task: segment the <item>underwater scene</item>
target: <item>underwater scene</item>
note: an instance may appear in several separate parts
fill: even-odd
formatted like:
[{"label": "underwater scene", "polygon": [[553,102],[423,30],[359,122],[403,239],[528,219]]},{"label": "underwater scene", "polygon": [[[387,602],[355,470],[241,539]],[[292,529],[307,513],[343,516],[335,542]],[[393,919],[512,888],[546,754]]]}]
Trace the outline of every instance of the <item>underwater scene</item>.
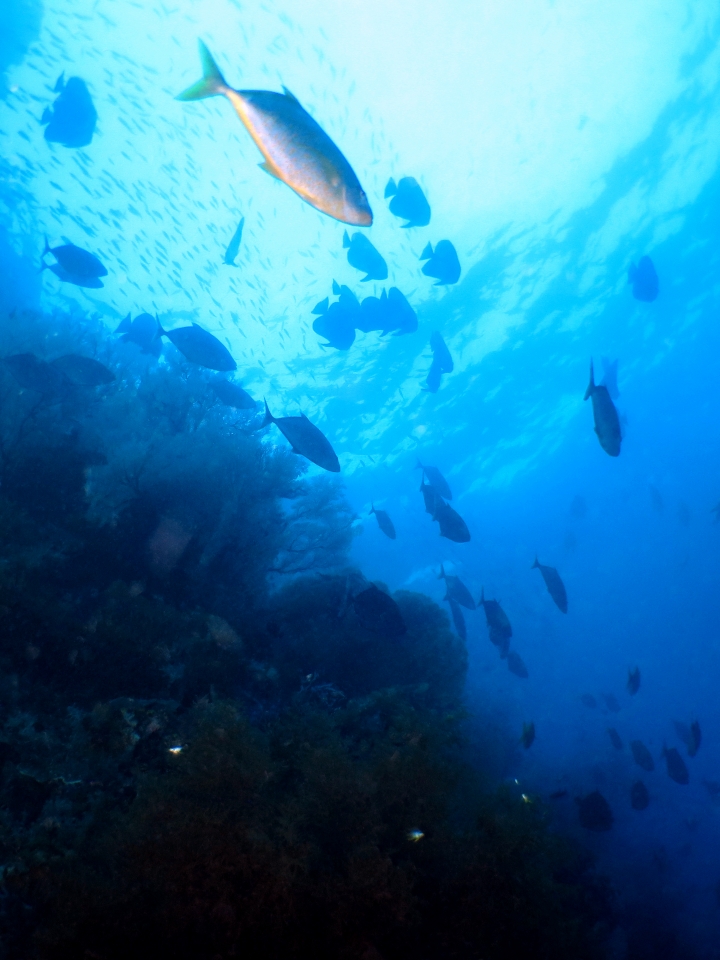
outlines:
[{"label": "underwater scene", "polygon": [[503,0],[291,0],[5,0],[0,5],[0,960],[301,960],[720,960],[720,423],[716,382],[720,340],[720,8],[707,0]]}]

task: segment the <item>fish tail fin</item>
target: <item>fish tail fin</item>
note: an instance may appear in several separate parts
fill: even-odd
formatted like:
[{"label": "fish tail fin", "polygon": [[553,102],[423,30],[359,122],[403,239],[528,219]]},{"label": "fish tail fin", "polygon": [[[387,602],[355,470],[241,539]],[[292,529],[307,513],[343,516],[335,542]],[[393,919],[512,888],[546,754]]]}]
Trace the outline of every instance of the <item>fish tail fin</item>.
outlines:
[{"label": "fish tail fin", "polygon": [[374,504],[375,503],[371,502],[371,510],[370,510],[368,515],[371,515],[375,513]]},{"label": "fish tail fin", "polygon": [[343,248],[349,248],[351,244],[350,238],[348,233],[346,229],[343,235]]},{"label": "fish tail fin", "polygon": [[130,331],[131,327],[131,313],[127,313],[129,314],[124,318],[116,329],[114,333],[126,333]]},{"label": "fish tail fin", "polygon": [[429,260],[433,255],[433,250],[432,246],[430,242],[428,242],[422,252],[419,258],[422,262],[424,260]]},{"label": "fish tail fin", "polygon": [[588,387],[585,393],[584,400],[587,400],[591,396],[595,389],[594,374],[594,367],[591,359],[590,370],[590,379]]},{"label": "fish tail fin", "polygon": [[418,457],[416,464],[415,469],[421,469],[424,473],[424,468],[422,464],[419,460],[419,458]]},{"label": "fish tail fin", "polygon": [[539,568],[540,567],[537,556],[536,556],[533,564],[531,567],[531,569]]},{"label": "fish tail fin", "polygon": [[193,101],[224,94],[228,88],[226,81],[216,64],[209,50],[202,40],[198,41],[203,74],[202,78],[176,96],[175,100],[186,101]]},{"label": "fish tail fin", "polygon": [[441,563],[441,570],[439,576],[438,574],[438,579],[444,579],[445,577],[444,569],[444,565],[442,561]]},{"label": "fish tail fin", "polygon": [[157,330],[154,339],[160,339],[164,336],[167,336],[167,332],[162,328],[159,318],[156,313],[155,317],[157,324]]},{"label": "fish tail fin", "polygon": [[264,397],[265,411],[264,421],[263,419],[262,428],[275,421],[268,407],[267,402]]}]

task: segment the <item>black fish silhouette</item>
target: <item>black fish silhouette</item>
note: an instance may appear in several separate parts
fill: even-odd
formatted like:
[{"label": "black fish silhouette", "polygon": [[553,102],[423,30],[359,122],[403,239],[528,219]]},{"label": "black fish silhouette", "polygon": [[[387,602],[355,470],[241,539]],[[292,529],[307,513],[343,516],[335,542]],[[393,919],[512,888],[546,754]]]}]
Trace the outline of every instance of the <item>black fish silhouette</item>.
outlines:
[{"label": "black fish silhouette", "polygon": [[616,457],[620,454],[622,437],[621,429],[618,414],[607,388],[603,384],[595,385],[593,365],[591,360],[590,375],[590,381],[583,400],[591,398],[593,410],[594,428],[601,446],[610,456]]},{"label": "black fish silhouette", "polygon": [[165,332],[158,322],[158,337],[166,336],[185,357],[189,361],[197,364],[208,369],[224,372],[234,371],[237,367],[236,363],[227,349],[216,337],[195,323],[188,327],[180,327]]},{"label": "black fish silhouette", "polygon": [[418,460],[415,468],[420,468],[423,472],[424,476],[439,496],[446,500],[452,500],[452,493],[447,482],[437,467],[424,465]]},{"label": "black fish silhouette", "polygon": [[532,569],[539,569],[545,583],[547,590],[561,612],[567,613],[568,607],[567,596],[565,588],[556,568],[540,564],[536,556]]},{"label": "black fish silhouette", "polygon": [[400,637],[406,633],[407,629],[400,610],[394,599],[378,588],[375,584],[371,584],[368,588],[353,597],[352,601],[359,620],[363,627],[388,638]]},{"label": "black fish silhouette", "polygon": [[243,216],[226,250],[224,257],[224,263],[231,266],[238,266],[235,263],[235,259],[239,251],[242,238],[243,231],[245,220]]},{"label": "black fish silhouette", "polygon": [[162,342],[158,335],[158,320],[148,313],[142,313],[132,320],[130,314],[122,320],[115,332],[123,334],[119,340],[136,344],[142,351],[156,357],[160,355],[162,348]]},{"label": "black fish silhouette", "polygon": [[303,414],[298,417],[289,417],[273,418],[265,401],[265,417],[262,425],[276,424],[291,445],[294,452],[304,457],[322,468],[331,472],[340,472],[340,465],[337,457],[330,443],[321,431]]},{"label": "black fish silhouette", "polygon": [[396,540],[396,532],[392,521],[387,511],[374,509],[374,504],[372,504],[370,513],[375,515],[380,529],[389,539]]},{"label": "black fish silhouette", "polygon": [[384,280],[389,276],[386,262],[367,236],[359,232],[355,232],[351,238],[346,230],[343,236],[343,247],[347,249],[347,258],[350,265],[356,269],[367,274],[362,279],[362,283],[371,280],[380,281]]},{"label": "black fish silhouette", "polygon": [[460,276],[461,269],[457,253],[452,243],[448,240],[440,240],[434,250],[429,242],[418,259],[427,261],[422,268],[422,272],[427,276],[438,279],[436,285],[456,284]]},{"label": "black fish silhouette", "polygon": [[655,770],[655,765],[652,756],[646,746],[639,740],[634,740],[630,742],[631,752],[636,763],[648,772]]},{"label": "black fish silhouette", "polygon": [[222,404],[238,409],[244,409],[248,410],[256,408],[257,403],[240,385],[222,378],[218,378],[211,381],[210,385]]},{"label": "black fish silhouette", "polygon": [[114,375],[105,365],[94,359],[75,354],[69,354],[57,358],[50,363],[60,370],[74,383],[79,386],[92,387],[109,384],[116,379]]},{"label": "black fish silhouette", "polygon": [[390,212],[399,218],[409,221],[401,226],[403,227],[425,226],[430,223],[431,209],[422,189],[416,179],[412,177],[403,177],[396,183],[392,177],[386,186],[384,196],[392,198],[389,205]]},{"label": "black fish silhouette", "polygon": [[68,148],[79,148],[91,144],[97,121],[97,114],[85,81],[78,77],[71,77],[65,82],[63,73],[56,82],[55,91],[59,94],[52,106],[45,109],[41,122],[46,128],[44,132],[45,139],[49,142],[56,142]]},{"label": "black fish silhouette", "polygon": [[640,811],[646,809],[650,803],[649,793],[646,787],[642,781],[635,781],[631,788],[631,805],[633,809]]},{"label": "black fish silhouette", "polygon": [[613,824],[613,816],[612,811],[607,801],[599,791],[594,791],[582,798],[576,798],[578,808],[580,825],[587,829],[598,832],[610,830]]},{"label": "black fish silhouette", "polygon": [[476,610],[476,605],[468,589],[457,576],[446,574],[444,570],[444,564],[441,563],[441,571],[437,579],[444,579],[446,587],[446,600],[452,600],[471,610]]}]

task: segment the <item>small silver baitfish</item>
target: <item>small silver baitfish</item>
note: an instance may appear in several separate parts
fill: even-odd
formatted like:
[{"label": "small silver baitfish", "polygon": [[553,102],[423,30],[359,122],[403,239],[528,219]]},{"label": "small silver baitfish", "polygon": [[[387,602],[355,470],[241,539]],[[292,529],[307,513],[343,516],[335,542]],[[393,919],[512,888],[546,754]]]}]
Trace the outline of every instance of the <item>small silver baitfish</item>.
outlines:
[{"label": "small silver baitfish", "polygon": [[352,168],[337,146],[285,87],[283,93],[259,90],[235,90],[228,85],[204,43],[198,41],[204,77],[175,98],[184,102],[219,95],[227,97],[264,157],[261,167],[268,173],[286,184],[311,206],[344,223],[361,226],[371,226],[373,215],[366,196]]}]

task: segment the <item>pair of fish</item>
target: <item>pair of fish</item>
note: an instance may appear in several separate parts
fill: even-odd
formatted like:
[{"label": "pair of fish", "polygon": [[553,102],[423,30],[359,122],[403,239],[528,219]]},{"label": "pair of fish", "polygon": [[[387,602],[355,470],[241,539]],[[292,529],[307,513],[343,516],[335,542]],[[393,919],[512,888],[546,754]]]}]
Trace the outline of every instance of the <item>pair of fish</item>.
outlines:
[{"label": "pair of fish", "polygon": [[428,242],[420,256],[420,261],[426,261],[422,268],[422,274],[437,279],[436,286],[457,283],[461,272],[459,260],[454,245],[448,240],[440,240],[435,248]]},{"label": "pair of fish", "polygon": [[182,327],[167,331],[163,329],[156,317],[144,313],[132,320],[130,314],[121,322],[115,332],[122,334],[121,341],[135,343],[144,352],[158,357],[161,350],[161,337],[167,337],[188,361],[218,372],[232,372],[238,367],[227,348],[213,335],[197,324],[193,323],[188,327]]},{"label": "pair of fish", "polygon": [[200,41],[199,45],[203,74],[202,78],[175,98],[182,101],[192,101],[214,96],[225,96],[230,102],[264,158],[260,166],[266,172],[288,186],[299,196],[316,209],[342,222],[359,226],[370,226],[374,219],[366,195],[352,167],[336,145],[287,88],[282,93],[260,90],[235,90],[228,85],[205,44]]},{"label": "pair of fish", "polygon": [[54,89],[58,96],[51,107],[46,107],[42,115],[41,124],[45,126],[44,137],[49,142],[55,142],[69,148],[78,148],[90,145],[96,127],[97,114],[85,81],[78,77],[70,77],[65,83],[64,73],[59,76]]},{"label": "pair of fish", "polygon": [[[431,514],[432,520],[439,523],[441,536],[459,543],[469,542],[471,538],[470,533],[463,519],[445,500],[453,498],[449,486],[436,467],[423,466],[418,459],[417,467],[422,469],[423,473],[420,490],[423,495],[424,503],[426,512]],[[425,477],[429,482],[425,484]]]},{"label": "pair of fish", "polygon": [[433,360],[426,381],[426,390],[431,393],[437,393],[440,386],[442,374],[452,372],[454,368],[453,360],[447,347],[440,333],[436,331],[431,332],[430,344],[433,355]]},{"label": "pair of fish", "polygon": [[649,256],[642,256],[637,264],[632,263],[628,270],[628,281],[632,286],[632,292],[635,299],[645,302],[652,302],[657,298],[659,291],[659,279],[653,263]]},{"label": "pair of fish", "polygon": [[109,384],[115,380],[114,374],[100,362],[90,358],[75,354],[64,355],[50,362],[39,359],[33,353],[24,353],[6,357],[2,361],[10,374],[22,388],[32,390],[47,398],[54,397],[60,399],[68,397],[75,386],[94,387]]},{"label": "pair of fish", "polygon": [[349,349],[355,341],[356,329],[365,332],[379,331],[384,335],[392,331],[396,335],[414,332],[417,328],[417,315],[401,291],[393,286],[387,293],[384,289],[379,297],[367,297],[361,303],[350,289],[333,281],[333,294],[340,298],[331,304],[328,297],[316,304],[312,312],[316,317],[313,326],[313,331],[327,340],[321,345],[343,350]]},{"label": "pair of fish", "polygon": [[[46,236],[41,270],[50,269],[60,280],[80,287],[97,289],[104,287],[101,278],[108,275],[108,271],[99,259],[93,254],[69,242],[51,249]],[[51,254],[55,257],[56,263],[52,264],[45,263],[44,256]]]},{"label": "pair of fish", "polygon": [[399,218],[408,221],[401,226],[405,228],[428,225],[431,217],[431,209],[422,189],[416,179],[412,177],[403,177],[396,183],[394,179],[390,177],[384,192],[385,199],[391,198],[389,206],[390,212]]},{"label": "pair of fish", "polygon": [[539,569],[544,581],[549,594],[561,612],[567,613],[568,607],[567,593],[564,585],[556,568],[540,564],[536,557],[531,569]]}]

